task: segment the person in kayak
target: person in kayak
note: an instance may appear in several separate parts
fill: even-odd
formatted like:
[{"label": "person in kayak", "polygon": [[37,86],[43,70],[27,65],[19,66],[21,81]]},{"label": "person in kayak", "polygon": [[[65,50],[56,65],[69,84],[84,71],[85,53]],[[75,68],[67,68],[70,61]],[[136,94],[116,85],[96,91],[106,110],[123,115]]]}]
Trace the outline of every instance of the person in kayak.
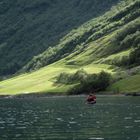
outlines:
[{"label": "person in kayak", "polygon": [[90,103],[96,103],[96,95],[94,94],[90,94],[87,98],[87,102]]}]

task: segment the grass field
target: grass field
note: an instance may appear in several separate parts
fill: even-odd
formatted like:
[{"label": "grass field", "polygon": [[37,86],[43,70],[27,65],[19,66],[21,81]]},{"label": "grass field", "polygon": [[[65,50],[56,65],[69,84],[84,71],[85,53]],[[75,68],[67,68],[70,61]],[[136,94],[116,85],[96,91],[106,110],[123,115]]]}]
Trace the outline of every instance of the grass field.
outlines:
[{"label": "grass field", "polygon": [[97,73],[103,70],[110,72],[112,72],[108,65],[106,65],[100,64],[102,65],[96,64],[98,65],[92,64],[82,67],[81,66],[77,67],[72,65],[63,65],[63,61],[56,63],[43,68],[38,71],[36,71],[32,73],[25,74],[12,78],[11,79],[0,82],[0,94],[2,95],[11,94],[15,95],[14,94],[28,93],[39,92],[60,93],[65,93],[68,89],[72,87],[74,85],[59,85],[55,84],[55,79],[60,73],[65,72],[71,73],[76,71],[76,70],[84,68],[82,69],[86,70],[89,73]]},{"label": "grass field", "polygon": [[138,75],[131,76],[125,79],[119,81],[115,83],[108,88],[109,91],[116,91],[129,93],[132,92],[140,92],[140,74],[136,74]]}]

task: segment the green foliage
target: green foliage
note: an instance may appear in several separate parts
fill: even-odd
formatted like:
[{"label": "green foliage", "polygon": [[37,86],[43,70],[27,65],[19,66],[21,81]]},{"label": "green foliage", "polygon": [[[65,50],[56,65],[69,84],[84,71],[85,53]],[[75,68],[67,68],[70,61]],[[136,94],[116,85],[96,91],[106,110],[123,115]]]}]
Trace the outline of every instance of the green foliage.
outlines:
[{"label": "green foliage", "polygon": [[[140,65],[140,43],[138,47],[137,45],[137,48],[132,51],[129,58],[129,63],[132,67],[132,65],[135,66],[133,65],[137,66]],[[140,39],[140,38],[139,37],[139,39]]]},{"label": "green foliage", "polygon": [[80,71],[79,69],[76,73],[72,74],[66,73],[64,72],[60,74],[57,78],[56,83],[67,84],[71,84],[81,82],[85,80],[88,76],[87,72],[82,69]]},{"label": "green foliage", "polygon": [[85,72],[87,71],[82,70],[78,70],[76,73],[72,74],[65,73],[61,73],[57,78],[56,84],[57,83],[66,84],[70,84],[79,83],[78,85],[73,88],[68,92],[71,94],[78,94],[87,93],[91,91],[100,91],[104,90],[109,86],[111,78],[111,75],[103,71],[101,73],[97,74],[89,74]]},{"label": "green foliage", "polygon": [[88,93],[94,91],[102,91],[106,89],[110,84],[111,79],[111,75],[103,71],[101,73],[97,74],[87,75],[86,78],[82,79],[79,85],[75,86],[74,88],[70,89],[69,94],[81,94],[85,93],[83,94]]},{"label": "green foliage", "polygon": [[121,41],[127,36],[133,34],[137,32],[137,31],[140,27],[140,22],[139,18],[135,20],[134,21],[129,23],[128,25],[123,27],[118,33],[116,37],[116,40]]},{"label": "green foliage", "polygon": [[127,56],[122,57],[122,59],[121,60],[117,59],[114,59],[112,62],[112,64],[119,66],[131,67],[138,66],[140,63],[140,31],[136,31],[135,33],[127,35],[121,43],[121,46],[125,47],[123,48],[128,48],[132,47],[133,48],[133,52],[132,50],[129,56]]},{"label": "green foliage", "polygon": [[[123,20],[125,20],[127,19],[123,17],[127,17],[126,16],[128,17],[128,14],[132,14],[132,12],[134,12],[138,7],[139,9],[140,1],[137,1],[131,4],[132,5],[127,6],[123,9],[118,12],[112,17],[109,19],[112,21],[117,21],[123,18],[125,19]],[[135,16],[137,16],[138,18],[139,14],[138,12],[138,16],[136,12],[135,11]],[[131,17],[133,17],[132,15]]]}]

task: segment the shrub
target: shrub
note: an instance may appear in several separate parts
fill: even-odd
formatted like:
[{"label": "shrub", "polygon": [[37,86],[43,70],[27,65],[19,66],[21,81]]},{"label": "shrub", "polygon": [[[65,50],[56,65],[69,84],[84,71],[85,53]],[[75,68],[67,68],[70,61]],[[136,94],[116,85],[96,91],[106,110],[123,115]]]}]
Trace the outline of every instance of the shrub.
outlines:
[{"label": "shrub", "polygon": [[102,91],[104,90],[109,86],[111,78],[111,75],[103,71],[101,73],[97,74],[88,74],[83,70],[78,70],[76,73],[72,74],[65,73],[61,73],[57,78],[57,83],[66,84],[71,84],[78,83],[78,85],[77,85],[69,91],[69,94],[77,94],[88,93],[92,91]]},{"label": "shrub", "polygon": [[129,61],[130,65],[140,65],[140,46],[139,46],[133,51],[132,51],[129,57]]},{"label": "shrub", "polygon": [[66,84],[70,84],[78,82],[82,82],[83,81],[87,78],[88,74],[86,73],[87,72],[82,69],[78,70],[76,73],[72,74],[66,73],[64,72],[59,75],[56,80],[56,83]]}]

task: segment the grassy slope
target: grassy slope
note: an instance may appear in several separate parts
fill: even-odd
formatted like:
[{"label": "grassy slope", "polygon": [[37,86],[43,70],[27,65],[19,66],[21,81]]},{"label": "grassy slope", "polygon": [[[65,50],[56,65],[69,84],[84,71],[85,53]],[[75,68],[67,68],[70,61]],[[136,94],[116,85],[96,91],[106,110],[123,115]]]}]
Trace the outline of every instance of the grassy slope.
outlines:
[{"label": "grassy slope", "polygon": [[64,85],[58,85],[54,84],[55,78],[57,75],[64,71],[67,72],[74,72],[78,69],[84,68],[84,69],[90,73],[97,73],[104,69],[110,72],[112,72],[111,71],[107,65],[91,65],[83,67],[68,66],[64,65],[63,66],[63,62],[58,62],[58,63],[50,65],[47,67],[43,68],[38,71],[34,72],[30,74],[24,74],[17,77],[12,78],[8,80],[4,81],[0,83],[0,93],[3,94],[10,94],[25,93],[38,92],[42,92],[61,93],[65,93],[72,85],[68,86]]},{"label": "grassy slope", "polygon": [[130,93],[128,92],[136,92],[140,91],[140,74],[139,74],[132,76],[125,79],[119,81],[115,83],[108,88],[109,91],[115,91],[126,92]]},{"label": "grassy slope", "polygon": [[[110,41],[128,25],[125,25],[121,28],[116,30],[105,35],[104,35],[98,39],[94,40],[91,40],[87,43],[85,48],[81,47],[80,45],[76,47],[74,51],[72,52],[66,57],[52,64],[37,71],[31,73],[18,76],[5,81],[0,82],[0,93],[3,94],[16,94],[20,93],[39,92],[51,92],[53,93],[58,92],[65,93],[72,85],[68,86],[64,85],[58,85],[54,84],[55,78],[58,75],[63,71],[68,72],[73,72],[77,70],[82,68],[86,70],[89,73],[97,73],[103,70],[107,71],[113,74],[114,70],[118,67],[114,66],[113,67],[107,63],[105,62],[108,60],[113,60],[114,58],[121,59],[121,57],[125,55],[127,56],[130,52],[130,48],[124,49],[119,50],[118,52],[110,53],[110,51],[114,50],[114,47],[118,47]],[[127,24],[130,25],[134,23],[139,23],[139,18],[137,18],[137,19]],[[139,78],[137,78],[135,82],[139,84]],[[113,86],[108,89],[112,89],[116,88],[114,84]],[[128,84],[128,80],[125,80],[122,82]],[[118,82],[120,83],[115,83],[117,84],[121,87],[121,83],[122,81]],[[139,91],[139,86],[137,86],[135,90]],[[120,88],[121,91],[125,91],[123,88]],[[132,80],[132,84],[133,82],[133,78],[129,79]],[[93,36],[91,35],[87,40],[91,37]],[[133,87],[131,86],[133,90]]]}]

